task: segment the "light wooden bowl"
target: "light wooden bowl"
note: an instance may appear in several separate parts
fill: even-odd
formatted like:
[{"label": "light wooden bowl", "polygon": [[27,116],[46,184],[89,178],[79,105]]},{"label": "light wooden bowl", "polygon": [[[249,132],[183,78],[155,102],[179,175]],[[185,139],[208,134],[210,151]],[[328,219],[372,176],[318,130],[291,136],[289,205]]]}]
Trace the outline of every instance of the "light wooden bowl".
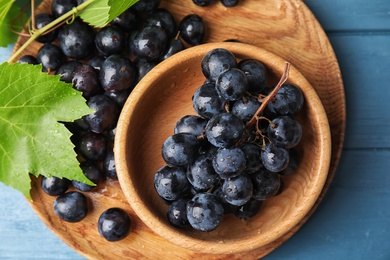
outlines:
[{"label": "light wooden bowl", "polygon": [[298,119],[302,125],[303,136],[298,148],[302,161],[296,173],[283,177],[284,188],[281,194],[264,202],[259,214],[249,221],[243,221],[233,216],[226,215],[221,225],[214,231],[205,233],[187,229],[183,230],[172,227],[166,219],[167,205],[158,197],[153,184],[154,175],[159,168],[165,164],[161,156],[161,148],[165,139],[173,133],[174,123],[183,116],[196,113],[192,107],[191,99],[194,92],[205,80],[200,67],[201,60],[206,53],[215,48],[224,48],[233,52],[238,59],[247,58],[254,58],[263,62],[269,70],[271,84],[276,83],[282,74],[286,61],[279,57],[258,47],[240,43],[225,42],[206,44],[190,48],[161,63],[145,76],[135,88],[124,106],[118,122],[114,151],[118,176],[121,187],[130,205],[141,220],[157,234],[182,247],[203,253],[220,254],[230,254],[248,251],[269,244],[285,234],[302,220],[314,205],[324,186],[329,169],[331,153],[331,138],[327,117],[321,102],[313,88],[297,69],[291,67],[288,82],[300,87],[305,97],[305,106]]}]

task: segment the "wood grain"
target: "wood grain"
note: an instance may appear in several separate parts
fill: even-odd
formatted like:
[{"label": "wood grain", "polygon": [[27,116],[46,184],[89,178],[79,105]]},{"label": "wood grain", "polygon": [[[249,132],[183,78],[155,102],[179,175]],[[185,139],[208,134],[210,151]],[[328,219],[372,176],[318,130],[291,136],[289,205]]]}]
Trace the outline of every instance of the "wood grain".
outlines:
[{"label": "wood grain", "polygon": [[[316,19],[302,1],[296,0],[287,0],[243,1],[241,5],[232,9],[225,8],[218,4],[205,8],[200,8],[189,4],[187,0],[169,1],[162,0],[162,6],[173,12],[178,22],[184,15],[191,13],[198,13],[206,20],[208,30],[206,41],[221,41],[229,39],[233,39],[259,46],[276,54],[289,61],[302,72],[316,90],[324,106],[329,119],[332,137],[332,154],[331,167],[326,184],[320,197],[315,206],[319,203],[327,190],[337,167],[344,137],[345,125],[345,105],[343,84],[337,60],[328,39]],[[152,258],[158,254],[162,258],[172,258],[205,257],[190,251],[173,245],[150,231],[138,218],[129,207],[117,182],[110,182],[97,191],[90,194],[92,209],[91,214],[81,223],[66,223],[58,219],[52,211],[52,198],[42,193],[39,187],[39,181],[34,179],[32,195],[34,200],[31,205],[43,222],[50,227],[57,236],[81,254],[89,258],[115,258],[115,256],[139,258]],[[129,237],[121,242],[109,244],[103,241],[95,241],[97,235],[96,226],[97,216],[109,205],[123,206],[130,214],[134,221],[133,231]],[[304,224],[315,208],[295,227],[280,239],[264,247],[248,252],[246,256],[262,257],[276,248],[289,238]],[[207,255],[211,259],[242,259],[246,255]],[[34,54],[41,44],[35,44],[21,54]],[[46,1],[40,6],[40,10],[49,10],[50,1]],[[19,48],[26,38],[20,38],[14,49]]]}]

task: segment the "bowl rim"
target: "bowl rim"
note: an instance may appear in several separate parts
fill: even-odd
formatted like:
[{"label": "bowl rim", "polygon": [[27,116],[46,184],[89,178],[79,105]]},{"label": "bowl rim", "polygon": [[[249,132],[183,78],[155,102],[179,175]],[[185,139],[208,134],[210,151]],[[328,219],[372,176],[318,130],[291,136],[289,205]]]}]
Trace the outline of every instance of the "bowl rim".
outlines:
[{"label": "bowl rim", "polygon": [[209,51],[216,48],[225,48],[237,55],[252,53],[266,57],[271,60],[274,67],[281,68],[277,71],[280,76],[286,62],[287,61],[273,53],[259,47],[244,43],[230,42],[216,42],[214,43],[208,43],[188,48],[163,61],[157,65],[143,77],[133,90],[124,105],[118,120],[114,145],[114,154],[117,173],[119,182],[122,190],[128,202],[136,215],[154,232],[162,237],[179,246],[204,253],[217,254],[226,254],[237,253],[252,250],[268,244],[284,235],[304,219],[314,205],[321,193],[326,181],[330,165],[331,149],[331,137],[329,124],[325,110],[317,94],[314,89],[304,76],[291,63],[290,70],[290,77],[299,77],[306,94],[310,93],[311,103],[316,103],[316,106],[310,108],[315,110],[315,120],[319,126],[318,131],[320,145],[323,149],[318,149],[321,160],[318,160],[318,164],[319,174],[317,174],[315,183],[318,184],[318,191],[307,199],[305,204],[300,207],[292,221],[281,225],[270,235],[264,238],[261,243],[249,238],[241,239],[237,241],[233,240],[229,242],[221,241],[218,243],[187,236],[174,227],[167,226],[146,207],[133,184],[126,161],[120,156],[126,153],[126,136],[130,128],[131,124],[129,124],[130,118],[142,100],[138,97],[147,92],[155,78],[158,78],[167,68],[180,66],[188,60],[199,56],[203,56]]}]

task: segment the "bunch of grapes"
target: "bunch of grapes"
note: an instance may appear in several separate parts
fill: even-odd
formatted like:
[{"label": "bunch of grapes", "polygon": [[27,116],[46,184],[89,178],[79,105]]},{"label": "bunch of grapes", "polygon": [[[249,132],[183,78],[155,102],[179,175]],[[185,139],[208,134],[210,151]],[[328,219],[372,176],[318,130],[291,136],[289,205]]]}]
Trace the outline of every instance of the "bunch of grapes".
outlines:
[{"label": "bunch of grapes", "polygon": [[255,59],[245,59],[238,61],[234,54],[222,47],[210,51],[202,58],[201,68],[206,80],[193,94],[192,102],[196,115],[186,115],[178,120],[174,128],[173,134],[166,139],[162,146],[162,156],[166,164],[155,173],[154,186],[159,196],[168,204],[167,217],[170,223],[176,227],[190,226],[196,230],[208,232],[218,228],[225,214],[233,214],[242,219],[246,220],[257,214],[263,201],[278,194],[281,188],[281,176],[292,173],[297,169],[299,162],[298,154],[295,149],[302,136],[302,128],[295,116],[302,108],[304,101],[303,92],[296,86],[285,82],[288,76],[284,75],[281,80],[274,89],[267,85],[267,70],[263,63]]}]

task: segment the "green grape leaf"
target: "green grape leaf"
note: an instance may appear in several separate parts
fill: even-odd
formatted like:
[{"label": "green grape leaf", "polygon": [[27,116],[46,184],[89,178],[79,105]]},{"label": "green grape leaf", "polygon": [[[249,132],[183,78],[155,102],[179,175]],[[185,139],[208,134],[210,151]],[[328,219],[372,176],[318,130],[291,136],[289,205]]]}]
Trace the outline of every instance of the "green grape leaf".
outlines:
[{"label": "green grape leaf", "polygon": [[73,89],[72,85],[60,81],[58,75],[50,75],[41,72],[42,66],[16,63],[11,65],[6,62],[0,65],[0,181],[22,192],[27,198],[31,198],[30,193],[31,186],[30,174],[36,176],[41,175],[49,177],[54,176],[75,180],[94,185],[84,175],[79,165],[73,145],[70,140],[71,134],[61,122],[70,122],[92,112],[79,91]]},{"label": "green grape leaf", "polygon": [[11,26],[14,31],[21,32],[24,25],[28,19],[26,14],[21,14],[20,8],[16,5],[14,0],[0,0],[0,34],[1,32],[0,41],[0,47],[6,47],[10,44],[14,43],[17,39],[18,35],[11,31]]},{"label": "green grape leaf", "polygon": [[105,26],[120,14],[126,10],[139,0],[124,0],[120,1],[116,0],[95,0],[82,11],[81,11],[79,15],[84,21],[92,26],[100,28]]}]

